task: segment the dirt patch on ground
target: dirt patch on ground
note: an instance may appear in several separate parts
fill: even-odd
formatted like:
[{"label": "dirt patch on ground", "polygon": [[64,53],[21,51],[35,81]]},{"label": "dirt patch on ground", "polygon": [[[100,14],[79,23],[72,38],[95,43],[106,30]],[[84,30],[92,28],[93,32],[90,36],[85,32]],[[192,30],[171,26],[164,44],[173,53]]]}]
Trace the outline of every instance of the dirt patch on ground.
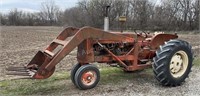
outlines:
[{"label": "dirt patch on ground", "polygon": [[[15,26],[7,27],[3,26],[2,28],[1,26],[1,32],[0,45],[1,43],[0,52],[0,80],[2,80],[9,77],[5,75],[5,68],[8,66],[15,66],[26,65],[32,58],[37,52],[37,51],[46,47],[63,29],[62,27],[13,27]],[[115,96],[126,95],[130,96],[131,95],[142,95],[146,94],[151,95],[186,95],[200,95],[200,83],[199,85],[200,79],[198,75],[200,74],[200,73],[197,68],[193,68],[194,72],[190,74],[191,78],[187,79],[183,86],[175,87],[164,87],[158,84],[158,83],[154,78],[152,75],[144,75],[147,73],[142,73],[137,76],[138,77],[131,80],[120,82],[124,84],[108,84],[104,85],[100,83],[96,88],[86,91],[81,91],[74,87],[72,87],[73,85],[70,80],[66,80],[65,84],[67,84],[66,86],[70,88],[66,90],[71,92],[61,93],[63,95],[111,95]],[[76,58],[76,50],[74,50],[60,62],[61,63],[56,66],[56,71],[60,70],[64,70],[69,71],[71,68],[71,66],[77,63]],[[182,39],[188,41],[194,48],[194,52],[195,56],[199,56],[200,52],[200,35],[195,35],[189,34],[191,35],[182,34],[184,35],[179,35],[180,39]]]}]

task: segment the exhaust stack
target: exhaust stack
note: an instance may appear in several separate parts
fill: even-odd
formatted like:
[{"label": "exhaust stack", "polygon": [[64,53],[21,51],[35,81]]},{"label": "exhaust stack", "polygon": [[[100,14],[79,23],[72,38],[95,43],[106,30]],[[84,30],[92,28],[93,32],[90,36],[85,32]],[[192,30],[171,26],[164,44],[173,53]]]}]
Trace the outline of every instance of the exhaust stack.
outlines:
[{"label": "exhaust stack", "polygon": [[106,6],[106,11],[104,19],[104,31],[109,31],[109,23],[108,10],[110,6],[108,6],[110,5]]},{"label": "exhaust stack", "polygon": [[106,17],[104,19],[104,31],[108,31],[109,29],[109,19],[110,18]]}]

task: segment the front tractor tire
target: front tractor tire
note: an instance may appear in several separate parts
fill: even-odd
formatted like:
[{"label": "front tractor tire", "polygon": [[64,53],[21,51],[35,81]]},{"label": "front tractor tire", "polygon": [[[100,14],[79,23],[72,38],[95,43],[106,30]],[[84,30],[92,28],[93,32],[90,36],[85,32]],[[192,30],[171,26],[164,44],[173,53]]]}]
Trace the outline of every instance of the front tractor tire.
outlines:
[{"label": "front tractor tire", "polygon": [[78,63],[74,65],[72,69],[70,74],[72,83],[75,84],[75,79],[74,81],[75,75],[77,71],[81,66],[82,65]]},{"label": "front tractor tire", "polygon": [[193,57],[191,46],[186,41],[178,40],[171,40],[167,42],[166,41],[164,45],[160,46],[160,47],[156,52],[156,56],[153,58],[154,64],[152,65],[154,74],[155,74],[155,78],[163,85],[168,86],[176,86],[181,84],[188,76],[191,70]]},{"label": "front tractor tire", "polygon": [[79,89],[84,90],[93,88],[97,85],[100,80],[100,74],[99,70],[96,66],[89,64],[85,64],[87,65],[82,65],[77,71],[74,78],[75,82],[75,84]]}]

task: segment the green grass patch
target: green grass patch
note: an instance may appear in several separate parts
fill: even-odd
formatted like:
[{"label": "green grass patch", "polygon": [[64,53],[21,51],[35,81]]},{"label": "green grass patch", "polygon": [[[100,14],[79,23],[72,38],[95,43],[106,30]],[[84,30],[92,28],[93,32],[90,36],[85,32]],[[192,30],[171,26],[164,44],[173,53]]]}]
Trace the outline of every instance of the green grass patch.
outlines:
[{"label": "green grass patch", "polygon": [[12,80],[0,81],[0,85],[1,89],[0,92],[0,96],[8,96],[25,95],[35,95],[40,94],[40,95],[53,93],[61,89],[65,86],[62,81],[68,79],[69,79],[69,75],[63,72],[57,72],[57,73],[48,79],[42,80],[36,80],[26,79],[16,80]]},{"label": "green grass patch", "polygon": [[193,62],[194,66],[196,66],[200,67],[200,58],[198,57],[199,58],[194,58]]},{"label": "green grass patch", "polygon": [[[0,81],[0,96],[12,96],[31,95],[42,95],[57,94],[57,95],[70,89],[73,85],[74,84],[66,84],[66,80],[68,80],[67,83],[71,83],[70,80],[69,72],[55,72],[54,75],[47,79],[41,80],[33,80],[29,79],[13,80]],[[110,67],[102,68],[100,70],[101,75],[100,84],[106,85],[107,84],[122,84],[119,82],[123,82],[127,80],[133,80],[134,78],[138,78],[139,75],[136,73],[130,73],[122,72],[124,71],[119,68]],[[146,70],[145,72],[147,72]]]},{"label": "green grass patch", "polygon": [[130,80],[134,78],[136,74],[129,73],[123,72],[124,71],[119,68],[109,67],[107,68],[103,68],[101,71],[101,83],[104,84],[112,83],[117,84],[115,83],[121,82],[125,80]]}]

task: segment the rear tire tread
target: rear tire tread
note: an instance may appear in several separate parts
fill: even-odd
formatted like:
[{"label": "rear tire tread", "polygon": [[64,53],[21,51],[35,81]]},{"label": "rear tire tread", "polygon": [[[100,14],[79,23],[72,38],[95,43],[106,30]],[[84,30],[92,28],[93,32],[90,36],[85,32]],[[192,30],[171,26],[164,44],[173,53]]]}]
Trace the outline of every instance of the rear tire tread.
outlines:
[{"label": "rear tire tread", "polygon": [[[193,55],[191,51],[191,47],[188,42],[186,42],[182,40],[171,40],[167,42],[166,41],[164,45],[160,46],[160,48],[156,51],[156,55],[153,59],[154,63],[152,66],[153,70],[154,75],[155,73],[155,77],[162,85],[169,86],[176,86],[181,84],[185,79],[186,77],[187,79],[188,75],[191,70],[191,65],[193,64],[189,64],[192,62],[191,58]],[[172,77],[170,73],[169,74],[169,69],[166,68],[167,64],[169,65],[170,60],[169,60],[173,50],[177,49],[175,48],[180,48],[181,50],[181,47],[187,48],[184,50],[187,50],[189,54],[189,56],[187,53],[189,61],[187,62],[189,62],[188,67],[190,68],[187,68],[186,72],[180,77],[182,77],[181,80],[175,81],[174,77],[173,79]],[[187,72],[188,70],[189,72]]]}]

